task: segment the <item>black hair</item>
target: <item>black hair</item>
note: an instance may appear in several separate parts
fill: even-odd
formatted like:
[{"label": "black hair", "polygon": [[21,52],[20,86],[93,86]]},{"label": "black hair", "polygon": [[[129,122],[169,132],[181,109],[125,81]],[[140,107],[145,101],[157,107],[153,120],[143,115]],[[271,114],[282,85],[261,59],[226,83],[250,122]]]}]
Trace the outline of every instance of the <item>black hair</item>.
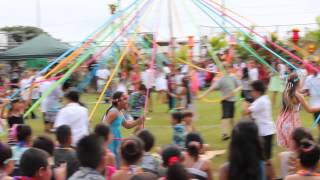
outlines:
[{"label": "black hair", "polygon": [[33,177],[34,177],[39,169],[43,167],[44,168],[48,168],[48,162],[49,154],[44,151],[40,149],[34,148],[30,148],[24,152],[20,160],[20,169],[22,176]]},{"label": "black hair", "polygon": [[97,124],[95,127],[94,132],[96,135],[100,137],[104,140],[106,140],[108,137],[110,133],[110,128],[106,125],[102,123],[101,124]]},{"label": "black hair", "polygon": [[249,75],[248,68],[246,67],[242,69],[242,78],[240,79],[245,80],[249,79]]},{"label": "black hair", "polygon": [[200,148],[202,148],[203,144],[203,140],[199,133],[189,133],[186,137],[185,146],[187,149],[188,154],[197,160],[198,160],[200,152]]},{"label": "black hair", "polygon": [[147,91],[147,89],[145,85],[144,84],[140,84],[139,86],[139,90],[142,91]]},{"label": "black hair", "polygon": [[257,81],[253,81],[251,84],[252,89],[255,91],[259,92],[261,94],[265,94],[266,90],[266,88],[264,84],[261,80],[255,80]]},{"label": "black hair", "polygon": [[28,138],[30,138],[32,134],[32,130],[30,126],[28,125],[23,124],[19,124],[16,129],[17,133],[17,140],[20,142],[24,142],[28,140]]},{"label": "black hair", "polygon": [[149,152],[152,148],[153,147],[155,142],[155,138],[154,135],[148,130],[144,129],[140,131],[139,131],[137,135],[137,137],[141,139],[144,143],[144,150],[147,152]]},{"label": "black hair", "polygon": [[176,120],[178,123],[181,123],[183,119],[183,114],[180,112],[173,112],[171,115],[172,119]]},{"label": "black hair", "polygon": [[81,139],[79,141],[77,144],[77,146],[76,150],[77,156],[81,165],[81,166],[90,168],[95,169],[97,168],[105,152],[102,139],[95,135],[87,135],[89,136],[85,136]]},{"label": "black hair", "polygon": [[314,139],[311,133],[308,129],[301,127],[295,129],[294,130],[291,135],[291,137],[297,148],[298,148],[301,146],[301,142],[304,138],[305,139],[313,141]]},{"label": "black hair", "polygon": [[71,101],[79,104],[82,106],[83,106],[85,105],[81,102],[80,101],[80,93],[76,90],[72,88],[73,89],[68,90],[65,94],[64,96],[66,96],[64,97]]},{"label": "black hair", "polygon": [[181,152],[180,148],[175,145],[170,145],[166,147],[165,147],[162,152],[161,154],[163,162],[163,166],[166,167],[170,166],[169,165],[169,162],[170,158],[175,157],[177,157],[179,160],[181,157]]},{"label": "black hair", "polygon": [[51,156],[53,156],[54,148],[54,142],[50,137],[46,136],[41,135],[43,136],[38,136],[33,142],[33,147],[43,150],[49,154]]},{"label": "black hair", "polygon": [[9,145],[5,144],[0,142],[0,168],[3,168],[6,164],[6,162],[4,161],[6,161],[11,158],[12,158],[13,154],[11,149]]},{"label": "black hair", "polygon": [[189,173],[188,172],[181,163],[177,163],[172,165],[167,169],[166,178],[168,180],[186,180],[190,179]]},{"label": "black hair", "polygon": [[144,145],[142,141],[138,138],[134,137],[130,137],[122,141],[120,149],[120,153],[122,158],[127,164],[128,165],[133,165],[137,163],[141,158],[143,156],[144,150]]},{"label": "black hair", "polygon": [[316,168],[320,157],[320,150],[318,146],[315,142],[312,141],[307,139],[303,139],[302,141],[301,139],[299,150],[299,157],[302,167],[307,168]]},{"label": "black hair", "polygon": [[262,147],[261,144],[258,133],[258,128],[254,121],[241,121],[233,128],[231,141],[229,149],[229,170],[228,179],[231,180],[235,179],[240,180],[253,180],[260,179],[262,172],[260,167],[260,163],[264,160]]},{"label": "black hair", "polygon": [[60,145],[66,145],[64,144],[68,143],[69,138],[73,135],[72,134],[71,129],[69,125],[62,125],[57,128],[55,133],[57,140],[58,141]]},{"label": "black hair", "polygon": [[193,117],[193,113],[190,111],[184,111],[183,114],[183,118],[189,117]]},{"label": "black hair", "polygon": [[110,110],[114,107],[117,107],[118,103],[120,99],[123,95],[124,93],[120,91],[115,92],[112,96],[112,103],[111,105],[107,110],[105,114],[106,116]]},{"label": "black hair", "polygon": [[158,180],[158,178],[155,174],[148,172],[142,172],[144,173],[139,173],[135,175],[134,175],[128,180]]}]

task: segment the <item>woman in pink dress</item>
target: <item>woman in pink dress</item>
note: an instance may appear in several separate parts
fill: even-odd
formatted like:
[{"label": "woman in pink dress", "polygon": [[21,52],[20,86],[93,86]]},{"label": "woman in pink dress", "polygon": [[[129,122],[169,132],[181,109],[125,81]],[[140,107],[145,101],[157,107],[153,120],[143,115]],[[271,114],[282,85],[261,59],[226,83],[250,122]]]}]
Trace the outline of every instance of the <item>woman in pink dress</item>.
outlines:
[{"label": "woman in pink dress", "polygon": [[293,143],[290,137],[292,133],[296,128],[301,126],[299,110],[301,105],[307,112],[314,113],[320,111],[320,107],[315,108],[311,108],[304,98],[303,94],[300,93],[301,90],[299,77],[295,73],[289,76],[283,95],[282,103],[283,103],[281,111],[276,123],[277,133],[277,141],[280,146],[291,149]]}]

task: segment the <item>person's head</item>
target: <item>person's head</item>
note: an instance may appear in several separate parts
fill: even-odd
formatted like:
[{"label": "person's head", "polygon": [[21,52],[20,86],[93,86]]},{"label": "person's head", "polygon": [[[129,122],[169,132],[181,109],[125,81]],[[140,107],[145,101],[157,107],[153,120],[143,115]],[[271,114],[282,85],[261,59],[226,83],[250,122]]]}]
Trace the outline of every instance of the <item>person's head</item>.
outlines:
[{"label": "person's head", "polygon": [[19,143],[23,143],[25,145],[31,145],[32,139],[32,130],[29,125],[28,125],[21,124],[16,127],[16,134],[17,140]]},{"label": "person's head", "polygon": [[303,139],[302,141],[301,139],[299,150],[299,159],[301,164],[303,168],[315,170],[316,168],[320,158],[320,150],[317,144],[313,141],[307,139]]},{"label": "person's head", "polygon": [[140,94],[145,95],[147,94],[147,89],[145,85],[144,84],[140,84],[139,89]]},{"label": "person's head", "polygon": [[172,125],[180,124],[182,122],[183,118],[183,114],[182,113],[178,111],[179,112],[173,112],[171,115],[171,121]]},{"label": "person's head", "polygon": [[49,154],[51,156],[53,156],[54,148],[55,148],[54,146],[54,142],[50,137],[46,136],[38,136],[33,142],[33,147],[36,148],[43,150]]},{"label": "person's head", "polygon": [[71,89],[67,91],[64,96],[67,101],[70,102],[75,103],[79,103],[80,101],[80,95],[78,91]]},{"label": "person's head", "polygon": [[249,79],[249,77],[248,68],[246,67],[242,69],[242,79]]},{"label": "person's head", "polygon": [[188,124],[192,123],[193,117],[193,113],[190,111],[184,111],[183,114],[183,121],[187,124]]},{"label": "person's head", "polygon": [[291,149],[296,150],[298,150],[301,145],[302,140],[305,139],[313,141],[314,139],[311,133],[308,129],[301,127],[295,129],[294,130],[291,135],[291,140],[292,138],[293,142]]},{"label": "person's head", "polygon": [[132,176],[129,180],[158,180],[158,178],[155,174],[147,172],[142,172],[144,173],[139,173]]},{"label": "person's head", "polygon": [[141,139],[143,141],[144,145],[144,151],[147,152],[151,151],[151,150],[153,147],[155,143],[155,139],[154,135],[148,130],[144,129],[142,130],[137,133],[137,137]]},{"label": "person's head", "polygon": [[112,133],[110,132],[110,128],[106,125],[102,123],[100,124],[98,124],[95,126],[94,133],[98,136],[102,138],[104,142],[108,144],[111,143],[112,139]]},{"label": "person's head", "polygon": [[127,106],[128,102],[128,98],[127,94],[123,93],[123,92],[118,91],[114,93],[112,97],[112,106],[113,106],[120,110],[125,108]]},{"label": "person's head", "polygon": [[256,99],[265,94],[266,90],[266,88],[263,82],[259,80],[255,80],[257,81],[253,81],[251,84],[251,90],[250,95],[255,99]]},{"label": "person's head", "polygon": [[138,163],[142,157],[144,152],[144,145],[142,141],[138,138],[134,137],[130,137],[128,138],[123,140],[121,143],[120,151],[121,157],[123,161],[126,165],[134,165]]},{"label": "person's head", "polygon": [[98,169],[105,166],[105,158],[104,158],[106,151],[105,153],[105,149],[103,146],[103,140],[97,136],[95,135],[89,135],[82,138],[81,138],[77,144],[76,153],[81,166],[90,168],[94,169]]},{"label": "person's head", "polygon": [[13,155],[12,151],[9,145],[5,144],[0,142],[0,167],[1,171],[3,171],[7,174],[11,174],[14,168],[14,163],[13,158],[12,160]]},{"label": "person's head", "polygon": [[45,151],[35,148],[30,148],[24,152],[20,160],[20,169],[22,176],[25,176],[38,179],[39,180],[50,180],[52,175],[51,167],[50,166],[48,161],[49,155]]},{"label": "person's head", "polygon": [[188,154],[196,160],[198,160],[201,150],[203,147],[203,140],[199,133],[189,133],[186,137],[185,145],[187,149]]},{"label": "person's head", "polygon": [[258,133],[258,127],[254,121],[241,121],[232,129],[232,135],[229,150],[229,164],[230,162],[229,171],[229,179],[236,179],[240,180],[249,179],[259,179],[261,174],[259,163],[263,160],[263,152],[261,144]]},{"label": "person's head", "polygon": [[66,125],[62,125],[57,128],[55,133],[57,141],[58,141],[60,145],[64,147],[71,146],[72,142],[72,134],[70,126]]},{"label": "person's head", "polygon": [[23,101],[20,99],[16,99],[11,101],[11,106],[10,110],[13,111],[19,111],[23,110],[25,105]]},{"label": "person's head", "polygon": [[226,73],[231,74],[233,70],[232,64],[226,63],[226,61],[223,65],[224,69],[225,69]]}]

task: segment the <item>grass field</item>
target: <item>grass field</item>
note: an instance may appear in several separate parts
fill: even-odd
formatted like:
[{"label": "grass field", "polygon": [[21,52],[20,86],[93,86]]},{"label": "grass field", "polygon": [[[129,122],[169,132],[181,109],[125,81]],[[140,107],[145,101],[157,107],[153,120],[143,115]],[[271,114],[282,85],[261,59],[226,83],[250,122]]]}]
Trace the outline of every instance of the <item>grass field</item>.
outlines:
[{"label": "grass field", "polygon": [[[201,101],[197,101],[196,105],[198,120],[194,123],[197,131],[199,131],[203,137],[206,143],[210,145],[210,150],[217,150],[228,149],[229,141],[221,141],[220,120],[221,115],[219,103],[208,103]],[[170,115],[167,111],[167,104],[161,104],[157,101],[155,96],[153,96],[153,112],[148,115],[148,117],[151,117],[151,120],[146,121],[145,128],[149,129],[156,137],[156,146],[162,146],[171,143],[172,131],[170,124]],[[109,106],[108,104],[100,104],[94,116],[91,126],[93,126],[101,121],[101,119],[104,113]],[[35,136],[43,134],[43,124],[40,118],[37,120],[31,120],[25,121],[32,126]],[[216,178],[218,175],[218,170],[220,165],[227,160],[227,154],[223,154],[225,155],[218,156],[212,159],[213,168]],[[92,94],[84,94],[81,99],[90,109],[93,107],[94,103],[97,99],[98,95]],[[301,113],[301,120],[304,127],[311,128],[312,120],[312,115],[307,113],[302,110]],[[277,146],[274,138],[273,162],[274,162],[276,169],[278,166],[277,153],[283,150]],[[273,110],[273,116],[275,121],[280,109],[280,105],[274,105]],[[236,120],[238,120],[240,116],[240,103],[237,103],[237,111]],[[208,98],[214,99],[218,99],[218,93],[211,93]],[[123,129],[123,136],[126,137],[133,131]],[[318,130],[317,129],[313,127],[312,131],[315,136]],[[278,97],[278,101],[281,99]]]}]

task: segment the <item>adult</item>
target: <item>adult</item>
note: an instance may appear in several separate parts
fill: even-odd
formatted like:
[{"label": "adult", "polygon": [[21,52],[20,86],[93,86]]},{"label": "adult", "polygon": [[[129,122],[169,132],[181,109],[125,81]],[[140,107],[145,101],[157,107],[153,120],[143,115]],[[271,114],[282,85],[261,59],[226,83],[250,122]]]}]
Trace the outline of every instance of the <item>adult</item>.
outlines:
[{"label": "adult", "polygon": [[233,120],[235,112],[235,103],[236,99],[235,94],[239,91],[240,91],[242,87],[241,87],[240,83],[236,77],[232,76],[231,77],[232,70],[232,66],[227,64],[224,64],[224,68],[226,71],[224,75],[217,81],[212,83],[211,87],[200,96],[197,98],[202,98],[206,96],[207,94],[213,90],[220,90],[221,95],[222,117],[221,125],[222,133],[222,140],[227,140],[230,138],[229,133],[229,129],[228,131],[230,124],[232,127],[233,123]]},{"label": "adult", "polygon": [[74,90],[69,90],[65,95],[66,106],[59,111],[55,122],[54,127],[56,128],[62,125],[67,125],[71,127],[72,133],[72,144],[74,145],[84,136],[88,134],[89,134],[89,127],[88,110],[80,101],[80,96],[78,92]]},{"label": "adult", "polygon": [[102,92],[102,91],[107,80],[110,75],[110,71],[105,67],[101,67],[103,68],[97,70],[96,74],[97,82],[97,91],[98,93]]},{"label": "adult", "polygon": [[254,60],[250,60],[248,64],[249,74],[250,81],[253,81],[251,82],[258,80],[259,78],[259,71],[256,64]]},{"label": "adult", "polygon": [[104,122],[110,125],[110,128],[114,138],[115,138],[110,145],[110,148],[112,152],[116,155],[117,167],[119,167],[120,161],[119,149],[121,141],[122,136],[121,133],[121,126],[122,126],[128,129],[132,128],[143,123],[143,117],[140,118],[136,120],[127,120],[122,111],[126,108],[128,107],[128,95],[122,92],[115,92],[113,95],[112,99],[112,103],[111,107],[107,110],[103,118],[103,122]]}]

